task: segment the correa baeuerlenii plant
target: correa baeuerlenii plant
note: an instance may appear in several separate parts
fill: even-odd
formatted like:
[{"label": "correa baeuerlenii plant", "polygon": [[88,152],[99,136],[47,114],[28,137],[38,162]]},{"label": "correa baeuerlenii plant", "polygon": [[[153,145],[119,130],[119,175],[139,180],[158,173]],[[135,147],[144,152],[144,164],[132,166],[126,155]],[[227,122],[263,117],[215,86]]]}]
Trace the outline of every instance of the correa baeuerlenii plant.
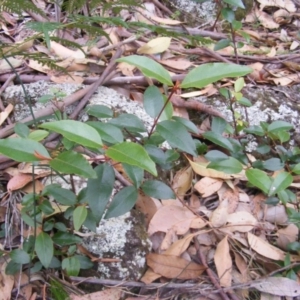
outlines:
[{"label": "correa baeuerlenii plant", "polygon": [[[33,162],[33,168],[49,166],[56,174],[69,174],[87,178],[87,186],[77,195],[71,190],[63,188],[56,184],[47,185],[40,194],[29,193],[23,197],[21,214],[24,222],[40,233],[27,238],[21,249],[11,251],[11,259],[6,271],[11,274],[19,270],[25,264],[31,264],[32,271],[37,271],[43,268],[64,268],[68,275],[77,275],[80,269],[90,268],[92,264],[88,258],[76,252],[76,244],[81,242],[81,238],[75,233],[83,226],[94,231],[101,218],[117,217],[129,211],[136,203],[139,191],[149,196],[161,199],[177,198],[172,189],[165,183],[156,179],[159,169],[170,169],[181,153],[185,153],[191,156],[198,156],[199,141],[191,136],[191,132],[198,133],[197,127],[190,121],[173,115],[171,96],[179,88],[201,88],[226,77],[241,77],[252,71],[250,67],[223,63],[210,63],[202,65],[190,71],[182,82],[174,85],[167,70],[156,62],[146,57],[135,55],[119,59],[118,62],[126,62],[135,66],[147,77],[152,78],[169,87],[170,93],[164,96],[156,86],[149,86],[144,93],[144,109],[154,119],[152,128],[148,131],[142,121],[136,115],[121,113],[117,117],[109,107],[96,105],[87,107],[87,113],[97,120],[85,123],[65,119],[42,123],[40,128],[31,132],[25,124],[18,123],[14,128],[19,137],[0,139],[0,153],[18,162]],[[219,151],[205,153],[210,163],[209,167],[228,173],[240,173],[247,162],[243,144],[232,138],[226,138],[222,135],[224,131],[230,131],[230,126],[222,118],[213,118],[211,130],[203,134],[204,138],[226,150],[229,155]],[[121,164],[132,184],[123,188],[113,196],[115,177],[114,163]],[[58,152],[51,153],[41,142],[51,131],[62,135],[62,146]],[[283,130],[290,129],[282,124],[264,128],[263,134],[283,137]],[[79,145],[99,155],[89,158],[74,150]],[[277,182],[272,181],[265,193],[272,195],[281,192],[286,186],[279,191]],[[56,221],[55,216],[58,212],[52,198],[59,205],[66,222]],[[251,178],[251,171],[264,172],[258,169],[245,171],[251,184],[258,186]],[[161,149],[160,144],[168,142],[170,149]],[[97,166],[92,168],[91,161]],[[103,161],[98,164],[100,156]],[[284,182],[290,183],[290,179]],[[295,169],[299,169],[296,164]]]}]

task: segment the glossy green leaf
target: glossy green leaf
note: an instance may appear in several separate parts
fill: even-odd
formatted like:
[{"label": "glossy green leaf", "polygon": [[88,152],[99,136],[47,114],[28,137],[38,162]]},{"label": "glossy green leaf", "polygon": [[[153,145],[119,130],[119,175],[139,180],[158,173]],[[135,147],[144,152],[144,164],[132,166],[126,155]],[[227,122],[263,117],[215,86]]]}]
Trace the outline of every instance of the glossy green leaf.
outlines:
[{"label": "glossy green leaf", "polygon": [[225,48],[229,46],[230,44],[230,40],[228,39],[222,39],[216,43],[214,47],[214,51],[217,51]]},{"label": "glossy green leaf", "polygon": [[28,126],[26,124],[22,123],[16,123],[14,127],[14,130],[17,135],[22,138],[27,138],[30,132],[30,130]]},{"label": "glossy green leaf", "polygon": [[115,60],[118,62],[125,62],[132,65],[136,66],[146,77],[153,78],[164,84],[170,85],[171,86],[173,85],[171,77],[168,71],[161,66],[160,64],[149,58],[144,56],[132,55],[130,56],[125,57]]},{"label": "glossy green leaf", "polygon": [[227,122],[222,118],[218,117],[214,117],[212,118],[211,131],[218,134],[222,134],[225,130],[227,125]]},{"label": "glossy green leaf", "polygon": [[37,141],[37,142],[42,140],[46,138],[49,134],[49,132],[44,130],[37,130],[30,132],[28,136],[28,138],[32,140]]},{"label": "glossy green leaf", "polygon": [[242,0],[223,0],[224,2],[232,6],[240,7],[240,8],[244,9],[245,7]]},{"label": "glossy green leaf", "polygon": [[71,151],[66,151],[61,153],[54,159],[49,162],[50,166],[55,170],[61,173],[66,174],[74,174],[87,178],[96,178],[96,174],[95,172],[89,163],[83,155],[77,152],[70,150]]},{"label": "glossy green leaf", "polygon": [[114,116],[113,110],[108,107],[104,105],[89,105],[86,109],[86,113],[89,115],[99,118],[110,118]]},{"label": "glossy green leaf", "polygon": [[131,132],[145,132],[147,131],[143,123],[137,116],[132,114],[128,114],[124,113],[125,114],[120,114],[118,117],[111,120],[108,123],[116,126],[123,130],[124,129],[126,129]]},{"label": "glossy green leaf", "polygon": [[29,139],[19,138],[8,138],[0,140],[0,153],[16,161],[21,162],[30,162],[39,160],[35,153],[36,153],[45,157],[50,158],[49,154],[45,147],[41,144],[35,141]]},{"label": "glossy green leaf", "polygon": [[260,170],[256,169],[249,169],[247,170],[246,171],[246,176],[251,184],[256,187],[258,188],[266,194],[269,192],[272,182],[271,178],[264,172]]},{"label": "glossy green leaf", "polygon": [[228,139],[222,136],[221,134],[209,131],[207,133],[206,131],[203,135],[204,138],[207,139],[213,143],[222,147],[230,151],[234,152],[234,148],[233,146]]},{"label": "glossy green leaf", "polygon": [[284,168],[284,163],[278,158],[271,158],[263,162],[263,165],[264,169],[271,171],[276,171]]},{"label": "glossy green leaf", "polygon": [[73,212],[73,219],[74,229],[77,231],[79,231],[80,228],[86,219],[88,212],[87,213],[87,208],[84,206],[77,206]]},{"label": "glossy green leaf", "polygon": [[236,159],[232,157],[229,157],[229,158],[222,160],[217,161],[209,163],[210,164],[206,167],[209,168],[229,174],[236,174],[242,171],[243,167],[241,163]]},{"label": "glossy green leaf", "polygon": [[54,251],[53,244],[53,242],[51,238],[47,233],[43,232],[41,232],[36,238],[35,246],[35,250],[38,257],[40,261],[45,268],[48,268],[52,259]]},{"label": "glossy green leaf", "polygon": [[109,164],[106,163],[98,165],[95,169],[97,175],[97,179],[89,179],[87,183],[86,198],[87,196],[89,206],[95,218],[95,220],[99,222],[109,201],[112,194],[113,189],[115,180],[115,174],[113,168]]},{"label": "glossy green leaf", "polygon": [[152,197],[159,199],[176,199],[176,196],[172,189],[169,186],[162,182],[157,180],[147,180],[142,184],[141,188],[144,193],[149,196]]},{"label": "glossy green leaf", "polygon": [[64,246],[68,245],[77,244],[82,242],[82,239],[79,237],[71,233],[65,232],[58,232],[56,233],[55,233],[52,239],[54,243],[60,246]]},{"label": "glossy green leaf", "polygon": [[152,117],[152,118],[156,118],[159,114],[164,106],[165,103],[164,98],[162,94],[158,88],[156,86],[152,85],[147,88],[144,93],[143,102],[144,108],[148,115]]},{"label": "glossy green leaf", "polygon": [[43,191],[45,193],[52,196],[54,199],[54,200],[63,205],[66,205],[71,206],[77,203],[76,195],[73,192],[68,189],[62,188],[56,184],[52,184],[46,186]]},{"label": "glossy green leaf", "polygon": [[71,257],[70,257],[63,259],[62,264],[62,269],[66,270],[67,275],[70,276],[78,276],[80,269],[80,262],[77,257],[73,256]]},{"label": "glossy green leaf", "polygon": [[10,256],[11,260],[15,262],[15,263],[22,264],[26,264],[30,262],[30,257],[28,253],[21,249],[15,249],[10,252]]},{"label": "glossy green leaf", "polygon": [[119,143],[123,141],[124,139],[123,133],[122,133],[121,129],[116,126],[111,124],[98,122],[91,121],[86,123],[91,126],[97,130],[101,137],[103,141],[104,141],[111,144]]},{"label": "glossy green leaf", "polygon": [[144,176],[144,170],[138,167],[124,163],[122,163],[124,169],[127,175],[131,180],[136,188],[139,188],[143,180]]},{"label": "glossy green leaf", "polygon": [[131,142],[122,142],[124,143],[117,144],[113,146],[108,148],[106,152],[106,155],[116,161],[136,166],[143,169],[147,171],[157,177],[157,171],[154,163],[151,159],[146,151],[141,145]]},{"label": "glossy green leaf", "polygon": [[173,120],[180,123],[185,126],[187,130],[193,133],[198,134],[199,134],[199,130],[197,126],[192,122],[189,120],[188,119],[176,116],[175,116],[171,118],[173,119]]},{"label": "glossy green leaf", "polygon": [[274,133],[278,131],[287,130],[289,130],[293,128],[293,125],[287,122],[283,121],[275,121],[270,124],[269,124],[267,129],[269,133]]},{"label": "glossy green leaf", "polygon": [[274,178],[270,188],[269,189],[268,197],[274,195],[279,192],[289,187],[293,181],[293,176],[290,174],[286,172],[281,172]]},{"label": "glossy green leaf", "polygon": [[228,155],[227,155],[222,152],[218,150],[212,150],[208,152],[205,155],[205,157],[208,161],[213,162],[221,161],[228,158]]},{"label": "glossy green leaf", "polygon": [[235,77],[247,75],[248,73],[253,72],[251,68],[246,66],[242,66],[234,64],[220,63],[207,63],[195,68],[187,74],[183,81],[181,85],[182,88],[188,88],[192,87],[201,88],[209,84],[217,81],[224,78],[229,77]]},{"label": "glossy green leaf", "polygon": [[105,215],[105,219],[116,217],[120,216],[130,211],[135,204],[137,200],[138,196],[138,192],[136,188],[132,186],[127,186],[117,193],[114,197],[107,210],[107,212]]},{"label": "glossy green leaf", "polygon": [[40,125],[40,127],[53,131],[60,134],[70,140],[78,144],[88,147],[97,149],[102,146],[102,141],[100,136],[98,132],[92,127],[84,123],[79,121],[69,120],[62,120],[58,121],[50,122]]},{"label": "glossy green leaf", "polygon": [[157,126],[156,130],[161,136],[165,138],[172,147],[177,148],[194,156],[197,156],[195,144],[190,134],[186,129],[181,123],[169,120],[168,120],[160,122]]}]

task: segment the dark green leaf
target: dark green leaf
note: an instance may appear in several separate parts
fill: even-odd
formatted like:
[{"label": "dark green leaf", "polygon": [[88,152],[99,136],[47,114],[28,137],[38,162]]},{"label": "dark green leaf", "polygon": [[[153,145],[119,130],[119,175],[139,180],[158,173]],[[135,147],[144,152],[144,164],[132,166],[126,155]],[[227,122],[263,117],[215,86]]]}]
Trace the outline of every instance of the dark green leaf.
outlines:
[{"label": "dark green leaf", "polygon": [[77,257],[73,256],[74,257],[70,257],[63,259],[62,264],[62,269],[66,270],[67,275],[70,276],[78,276],[80,269],[80,262]]},{"label": "dark green leaf", "polygon": [[95,172],[89,163],[83,155],[77,152],[70,150],[61,153],[49,163],[52,168],[57,171],[66,174],[74,174],[87,178],[96,178],[96,174]]},{"label": "dark green leaf", "polygon": [[151,197],[157,198],[160,199],[174,199],[177,197],[176,196],[172,189],[164,183],[160,181],[154,180],[147,180],[142,184],[141,188],[145,194]]},{"label": "dark green leaf", "polygon": [[230,8],[228,7],[224,7],[226,8],[222,8],[221,13],[223,18],[229,22],[230,23],[232,23],[235,19],[235,15],[234,11]]},{"label": "dark green leaf", "polygon": [[30,257],[28,253],[21,249],[16,249],[10,252],[10,256],[11,260],[18,264],[26,264],[30,262]]},{"label": "dark green leaf", "polygon": [[54,211],[54,210],[49,200],[44,199],[42,203],[39,205],[39,209],[46,215],[49,215],[53,213]]},{"label": "dark green leaf", "polygon": [[278,204],[279,203],[279,199],[276,197],[268,197],[264,202],[265,204],[270,205],[274,205],[274,206]]},{"label": "dark green leaf", "polygon": [[203,134],[204,138],[208,139],[210,141],[215,144],[220,146],[230,151],[234,152],[234,148],[232,144],[230,143],[228,139],[224,137],[220,134],[209,131]]},{"label": "dark green leaf", "polygon": [[109,206],[105,215],[105,219],[116,217],[120,216],[130,211],[135,204],[137,200],[138,196],[138,192],[136,188],[132,186],[129,186],[124,188],[115,195],[112,201]]},{"label": "dark green leaf", "polygon": [[141,184],[144,177],[144,170],[138,167],[124,163],[122,163],[124,169],[127,175],[131,180],[136,188],[139,188]]},{"label": "dark green leaf", "polygon": [[70,140],[78,144],[88,147],[97,149],[101,147],[102,143],[101,138],[98,132],[92,127],[84,123],[79,121],[69,120],[61,120],[57,121],[45,123],[39,126],[41,127],[58,133]]},{"label": "dark green leaf", "polygon": [[47,233],[43,232],[41,232],[37,237],[36,239],[35,248],[36,253],[40,261],[45,268],[48,268],[52,259],[54,250],[53,246],[53,242],[51,238]]},{"label": "dark green leaf", "polygon": [[52,239],[54,243],[60,246],[64,246],[68,245],[77,244],[82,242],[82,239],[79,237],[71,233],[65,232],[58,232],[56,233],[55,233]]},{"label": "dark green leaf", "polygon": [[157,173],[156,169],[155,164],[150,158],[148,154],[144,148],[140,145],[136,143],[130,142],[122,142],[124,143],[117,144],[113,146],[108,148],[106,152],[106,155],[116,161],[136,166],[143,169],[147,171],[157,177]]},{"label": "dark green leaf", "polygon": [[16,263],[15,262],[11,260],[11,262],[10,260],[6,266],[5,273],[7,275],[14,275],[22,270],[22,264]]},{"label": "dark green leaf", "polygon": [[261,154],[266,154],[270,152],[271,148],[270,146],[266,145],[259,145],[256,149],[257,152]]},{"label": "dark green leaf", "polygon": [[166,162],[166,157],[165,153],[162,149],[158,147],[153,145],[148,144],[144,146],[144,148],[147,152],[152,160],[156,163],[161,164],[165,164]]},{"label": "dark green leaf", "polygon": [[103,141],[107,142],[111,144],[119,143],[123,141],[124,139],[123,133],[122,133],[121,129],[116,126],[106,123],[104,123],[91,121],[86,123],[91,126],[97,130],[101,137]]},{"label": "dark green leaf", "polygon": [[293,125],[287,122],[283,121],[274,121],[270,125],[269,124],[267,129],[269,133],[274,133],[278,131],[287,130],[289,130],[293,128]]},{"label": "dark green leaf", "polygon": [[113,168],[109,164],[106,163],[98,165],[95,169],[97,175],[97,179],[89,179],[87,185],[87,189],[86,194],[88,201],[89,206],[97,222],[99,222],[104,212],[106,206],[110,199],[113,189],[115,180],[115,176]]},{"label": "dark green leaf", "polygon": [[221,161],[228,158],[228,155],[227,155],[222,152],[218,150],[212,150],[208,152],[207,152],[205,156],[205,158],[209,161],[214,162]]},{"label": "dark green leaf", "polygon": [[224,132],[227,125],[227,123],[223,118],[217,117],[213,117],[212,120],[211,131],[218,134],[222,134]]},{"label": "dark green leaf", "polygon": [[195,68],[187,74],[183,81],[181,85],[182,88],[191,88],[189,87],[201,88],[209,84],[217,81],[224,78],[229,77],[235,77],[247,75],[248,73],[252,72],[252,69],[246,66],[242,66],[234,64],[220,63],[207,63]]},{"label": "dark green leaf", "polygon": [[124,128],[131,132],[145,132],[147,131],[143,123],[136,115],[131,114],[127,114],[123,113],[125,114],[120,114],[118,117],[111,120],[108,123],[116,126],[120,128],[120,129],[124,129]]},{"label": "dark green leaf", "polygon": [[144,56],[132,55],[122,58],[116,60],[119,62],[125,62],[129,64],[133,65],[140,69],[143,74],[147,77],[153,78],[164,84],[170,85],[171,86],[173,85],[172,80],[168,71],[165,69],[159,64],[153,60],[146,57]]},{"label": "dark green leaf", "polygon": [[174,116],[171,118],[175,121],[180,123],[185,126],[187,130],[193,133],[198,134],[199,134],[199,130],[195,124],[189,120],[188,119],[176,116]]},{"label": "dark green leaf", "polygon": [[80,269],[91,269],[94,265],[88,257],[81,255],[74,255],[74,257],[75,257],[79,260],[80,264]]},{"label": "dark green leaf", "polygon": [[230,40],[228,39],[222,39],[216,43],[214,47],[214,51],[217,51],[225,48],[229,46],[230,44]]},{"label": "dark green leaf", "polygon": [[37,154],[41,155],[45,157],[50,158],[49,154],[45,147],[41,144],[35,141],[29,139],[19,138],[8,138],[0,140],[0,153],[16,161],[21,162],[31,162],[40,160],[36,155]]},{"label": "dark green leaf", "polygon": [[262,127],[260,126],[254,125],[252,126],[251,126],[247,128],[246,128],[243,130],[247,133],[252,134],[259,136],[264,136],[265,134],[265,133]]},{"label": "dark green leaf", "polygon": [[80,206],[76,207],[73,213],[73,219],[74,229],[77,231],[79,231],[80,228],[86,219],[87,215],[87,208],[84,206]]},{"label": "dark green leaf", "polygon": [[48,185],[44,188],[44,192],[52,196],[53,196],[54,199],[61,204],[71,206],[77,203],[76,195],[73,192],[67,189],[62,188],[56,184],[50,184],[52,185]]},{"label": "dark green leaf", "polygon": [[251,184],[256,187],[263,191],[266,195],[269,192],[272,182],[271,178],[264,172],[260,170],[256,169],[248,169],[250,170],[246,170],[246,176]]},{"label": "dark green leaf", "polygon": [[98,222],[97,221],[95,217],[91,211],[92,210],[88,209],[88,214],[86,219],[84,223],[83,224],[85,227],[94,232],[96,232]]},{"label": "dark green leaf", "polygon": [[157,126],[156,130],[159,134],[165,138],[172,147],[177,148],[194,156],[197,156],[195,144],[190,134],[182,124],[174,121],[168,120],[160,122]]},{"label": "dark green leaf", "polygon": [[221,171],[228,174],[236,174],[242,171],[243,167],[241,163],[239,161],[232,157],[229,157],[229,158],[222,160],[217,161],[209,163],[210,164],[206,167],[208,168],[211,168],[217,170],[217,171]]},{"label": "dark green leaf", "polygon": [[281,169],[284,168],[284,163],[278,158],[271,158],[267,160],[263,163],[263,167],[267,170],[272,171],[276,171]]},{"label": "dark green leaf", "polygon": [[113,117],[113,111],[108,107],[104,105],[89,105],[86,110],[86,113],[89,115],[99,118],[108,118]]},{"label": "dark green leaf", "polygon": [[156,86],[152,85],[147,88],[144,93],[144,97],[143,102],[144,108],[148,115],[152,117],[152,118],[156,118],[158,116],[162,109],[165,103],[164,98],[162,94],[158,88]]},{"label": "dark green leaf", "polygon": [[27,138],[30,132],[30,130],[27,125],[26,125],[22,123],[16,123],[15,127],[14,125],[14,130],[17,135],[19,135],[19,137],[23,138]]}]

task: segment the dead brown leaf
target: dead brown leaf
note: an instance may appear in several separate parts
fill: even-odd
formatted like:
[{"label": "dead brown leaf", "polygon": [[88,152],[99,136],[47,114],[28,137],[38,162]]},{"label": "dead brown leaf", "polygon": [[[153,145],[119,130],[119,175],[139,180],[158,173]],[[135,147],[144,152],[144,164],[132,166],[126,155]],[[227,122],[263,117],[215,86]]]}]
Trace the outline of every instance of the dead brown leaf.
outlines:
[{"label": "dead brown leaf", "polygon": [[174,177],[172,185],[172,187],[176,194],[179,198],[183,197],[186,193],[191,187],[193,175],[193,172],[191,167],[187,167],[178,171]]},{"label": "dead brown leaf", "polygon": [[202,196],[203,197],[207,197],[213,194],[218,191],[221,187],[223,183],[223,180],[217,179],[215,178],[205,177],[201,179],[194,185],[194,187]]},{"label": "dead brown leaf", "polygon": [[117,300],[121,299],[122,294],[123,294],[121,289],[114,288],[110,288],[103,291],[96,292],[79,296],[74,294],[71,294],[70,296],[70,300]]}]

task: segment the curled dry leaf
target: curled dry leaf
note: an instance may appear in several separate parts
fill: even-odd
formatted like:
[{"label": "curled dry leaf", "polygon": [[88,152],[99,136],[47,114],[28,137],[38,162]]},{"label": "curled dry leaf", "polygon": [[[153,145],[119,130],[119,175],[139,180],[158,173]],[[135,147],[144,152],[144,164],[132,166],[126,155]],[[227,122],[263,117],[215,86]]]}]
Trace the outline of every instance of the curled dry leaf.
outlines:
[{"label": "curled dry leaf", "polygon": [[194,185],[194,187],[202,196],[203,197],[207,197],[213,194],[218,191],[221,187],[223,183],[223,181],[219,179],[207,177],[205,177],[201,179]]},{"label": "curled dry leaf", "polygon": [[187,167],[182,169],[177,172],[173,180],[172,187],[174,191],[179,198],[184,196],[186,193],[191,187],[193,175],[193,172],[191,167]]},{"label": "curled dry leaf", "polygon": [[226,185],[223,185],[221,189],[218,190],[218,194],[220,202],[221,201],[223,201],[223,199],[227,199],[228,201],[228,212],[229,214],[235,212],[236,209],[239,203],[239,193],[237,189],[235,187],[234,190],[233,190]]},{"label": "curled dry leaf", "polygon": [[226,223],[228,214],[228,199],[224,199],[224,200],[220,202],[219,206],[215,209],[210,217],[210,222],[212,226],[217,228],[222,226]]},{"label": "curled dry leaf", "polygon": [[225,236],[221,242],[217,245],[216,251],[214,256],[214,260],[217,270],[218,276],[220,281],[220,285],[224,287],[229,287],[231,286],[232,276],[232,262],[230,254],[230,250],[228,242],[228,236]]},{"label": "curled dry leaf", "polygon": [[156,273],[150,268],[149,268],[140,280],[144,283],[147,284],[149,284],[154,281],[161,277],[161,275]]},{"label": "curled dry leaf", "polygon": [[15,176],[10,179],[7,185],[7,190],[10,191],[14,191],[20,189],[26,185],[30,182],[32,181],[32,175],[27,174],[23,174],[21,173]]},{"label": "curled dry leaf", "polygon": [[63,59],[71,57],[74,58],[85,58],[85,56],[84,52],[78,49],[79,50],[74,51],[67,48],[56,42],[52,41],[51,42],[50,47],[51,45],[51,51],[56,54],[59,58]]},{"label": "curled dry leaf", "polygon": [[249,213],[245,211],[240,211],[228,215],[227,218],[226,230],[229,231],[234,232],[236,231],[241,232],[248,232],[252,230],[257,224],[258,223],[256,219]]},{"label": "curled dry leaf", "polygon": [[2,125],[2,123],[6,120],[9,115],[13,110],[14,106],[12,104],[8,104],[4,111],[0,113],[0,125]]},{"label": "curled dry leaf", "polygon": [[290,243],[297,241],[297,240],[299,233],[299,228],[294,224],[290,224],[285,228],[279,229],[277,232],[278,237],[276,242],[279,248],[280,247],[282,249],[287,250],[287,245]]},{"label": "curled dry leaf", "polygon": [[204,271],[205,267],[196,263],[188,261],[184,259],[177,256],[151,253],[147,255],[147,265],[152,268],[154,272],[163,276],[167,278],[188,279],[195,279],[199,277]]}]

